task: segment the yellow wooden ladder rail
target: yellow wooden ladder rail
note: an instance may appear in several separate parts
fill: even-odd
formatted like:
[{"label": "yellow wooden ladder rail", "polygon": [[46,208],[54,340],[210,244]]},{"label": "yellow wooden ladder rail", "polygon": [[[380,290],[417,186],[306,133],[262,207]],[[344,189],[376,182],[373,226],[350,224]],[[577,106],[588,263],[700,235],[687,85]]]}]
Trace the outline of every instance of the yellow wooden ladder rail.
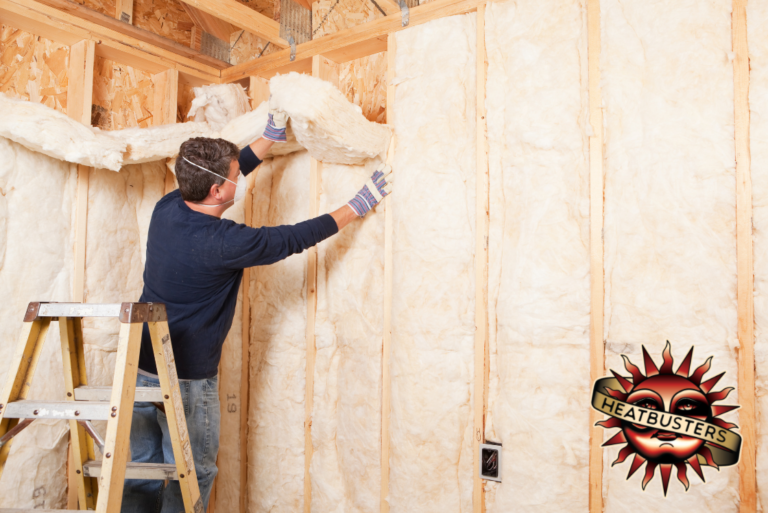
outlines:
[{"label": "yellow wooden ladder rail", "polygon": [[[0,478],[5,466],[13,438],[37,418],[69,420],[74,459],[79,508],[103,513],[120,511],[125,479],[179,480],[186,513],[199,513],[203,511],[168,327],[165,305],[158,303],[137,303],[105,304],[32,302],[26,310],[23,327],[0,399]],[[165,409],[176,464],[145,464],[129,462],[129,439],[134,401],[162,403]],[[113,387],[87,387],[82,330],[82,317],[114,317],[121,321]],[[59,325],[66,392],[66,401],[33,401],[27,399],[31,382],[51,320],[58,320]],[[148,323],[161,388],[136,387],[142,329],[144,322]],[[91,424],[92,420],[107,420],[106,436],[103,441]],[[101,461],[95,461],[94,440],[104,456]],[[0,509],[0,513],[23,511],[15,509]]]}]

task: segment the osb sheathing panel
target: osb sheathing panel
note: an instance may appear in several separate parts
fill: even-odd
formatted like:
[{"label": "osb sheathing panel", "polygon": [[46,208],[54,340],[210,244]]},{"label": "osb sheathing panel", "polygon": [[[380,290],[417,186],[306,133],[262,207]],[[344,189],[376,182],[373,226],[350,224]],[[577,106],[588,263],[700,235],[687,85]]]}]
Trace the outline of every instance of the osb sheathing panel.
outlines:
[{"label": "osb sheathing panel", "polygon": [[115,16],[116,8],[116,4],[115,0],[73,0],[77,3],[106,15],[113,17]]},{"label": "osb sheathing panel", "polygon": [[237,0],[237,2],[242,4],[272,19],[274,18],[275,7],[275,2],[280,0]]},{"label": "osb sheathing panel", "polygon": [[6,25],[0,25],[0,91],[10,96],[42,104],[66,114],[67,69],[69,54],[69,47]]},{"label": "osb sheathing panel", "polygon": [[246,62],[272,53],[281,50],[276,46],[271,44],[267,46],[268,42],[252,34],[241,30],[242,31],[236,31],[231,34],[230,43],[231,48],[230,55],[230,64],[234,65]]},{"label": "osb sheathing panel", "polygon": [[92,124],[104,130],[113,130],[138,126],[144,128],[152,126],[152,114],[154,99],[154,88],[150,74],[97,56],[95,63],[94,78]]},{"label": "osb sheathing panel", "polygon": [[176,121],[179,123],[187,122],[187,116],[191,107],[191,104],[195,97],[193,89],[193,86],[185,82],[180,81],[178,85],[177,102],[178,108]]},{"label": "osb sheathing panel", "polygon": [[193,22],[180,3],[174,0],[134,0],[133,22],[135,26],[166,37],[186,46],[190,46]]},{"label": "osb sheathing panel", "polygon": [[[386,93],[386,52],[341,64],[339,72],[339,89],[346,95],[348,100],[361,107],[368,120],[385,123]],[[354,0],[324,1],[313,2],[312,28],[315,33],[312,39],[316,39],[383,17],[382,13],[370,2],[362,2]]]},{"label": "osb sheathing panel", "polygon": [[387,86],[386,79],[387,63],[386,52],[376,54],[344,63],[340,66],[339,81],[339,87],[349,101],[361,107],[363,114],[368,120],[381,123],[386,123],[386,92]]},{"label": "osb sheathing panel", "polygon": [[312,3],[312,30],[317,32],[313,35],[314,39],[368,22],[384,16],[371,2],[362,2],[358,0],[337,0],[322,0]]}]

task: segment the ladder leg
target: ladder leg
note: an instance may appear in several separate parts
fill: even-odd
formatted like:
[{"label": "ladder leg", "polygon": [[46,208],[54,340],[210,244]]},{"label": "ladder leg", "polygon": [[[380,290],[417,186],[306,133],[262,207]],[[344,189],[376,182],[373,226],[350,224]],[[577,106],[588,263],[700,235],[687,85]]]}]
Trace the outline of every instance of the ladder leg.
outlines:
[{"label": "ladder leg", "polygon": [[[59,321],[66,399],[74,402],[74,388],[87,384],[84,369],[84,355],[81,329],[77,329],[81,322],[81,318],[69,318],[61,317]],[[77,488],[78,501],[82,509],[93,509],[96,503],[92,478],[85,478],[83,470],[83,463],[89,458],[89,449],[93,454],[93,443],[81,425],[75,420],[70,420],[70,439],[72,447],[75,483],[68,483]]]},{"label": "ladder leg", "polygon": [[168,326],[167,322],[148,322],[161,389],[163,393],[166,416],[179,478],[179,482],[186,513],[203,513],[203,507],[187,427],[183,403],[181,396]]},{"label": "ladder leg", "polygon": [[111,397],[112,417],[108,421],[104,450],[105,451],[99,483],[99,499],[97,503],[96,511],[102,513],[119,512],[121,507],[126,467],[129,457],[128,453],[130,430],[132,418],[139,356],[141,343],[142,323],[121,324],[115,370],[115,374]]},{"label": "ladder leg", "polygon": [[[18,424],[18,419],[4,419],[3,414],[5,407],[9,402],[26,399],[29,393],[32,378],[40,356],[45,338],[50,324],[50,319],[44,318],[28,322],[24,322],[17,346],[9,368],[9,373],[4,387],[0,396],[0,438]],[[11,439],[0,448],[0,476],[1,478],[12,444]]]}]

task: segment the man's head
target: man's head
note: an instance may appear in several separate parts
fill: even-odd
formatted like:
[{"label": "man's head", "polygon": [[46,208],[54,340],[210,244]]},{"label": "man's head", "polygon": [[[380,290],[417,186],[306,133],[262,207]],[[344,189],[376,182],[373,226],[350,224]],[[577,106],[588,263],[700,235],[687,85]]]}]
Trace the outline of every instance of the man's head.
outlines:
[{"label": "man's head", "polygon": [[[175,169],[180,191],[183,199],[190,202],[202,202],[213,190],[217,191],[219,187],[224,188],[229,183],[225,179],[236,181],[237,174],[239,170],[238,163],[239,151],[236,145],[223,139],[215,139],[199,137],[190,139],[181,145],[179,155],[176,162]],[[210,173],[197,166],[207,169],[219,176]],[[233,185],[231,195],[235,194]]]}]

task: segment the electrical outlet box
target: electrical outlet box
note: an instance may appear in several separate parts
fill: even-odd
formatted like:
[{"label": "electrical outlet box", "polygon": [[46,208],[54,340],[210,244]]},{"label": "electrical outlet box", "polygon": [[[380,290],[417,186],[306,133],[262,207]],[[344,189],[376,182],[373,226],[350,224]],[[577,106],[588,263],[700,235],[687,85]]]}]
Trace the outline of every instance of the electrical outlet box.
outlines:
[{"label": "electrical outlet box", "polygon": [[501,482],[502,454],[502,445],[488,441],[480,446],[479,474],[481,479]]}]

